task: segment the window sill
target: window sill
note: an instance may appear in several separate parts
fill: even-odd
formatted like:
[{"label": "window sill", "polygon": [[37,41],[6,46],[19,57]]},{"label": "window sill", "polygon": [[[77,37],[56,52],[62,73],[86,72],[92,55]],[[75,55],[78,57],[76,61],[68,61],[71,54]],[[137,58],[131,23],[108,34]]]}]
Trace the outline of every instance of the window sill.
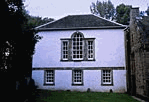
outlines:
[{"label": "window sill", "polygon": [[42,85],[47,86],[54,86],[55,84],[54,83],[52,84],[45,83]]},{"label": "window sill", "polygon": [[59,61],[64,62],[75,62],[88,61],[97,61],[94,59],[90,60],[86,59],[88,60],[65,60],[62,59]]},{"label": "window sill", "polygon": [[83,86],[83,82],[82,84],[76,84],[72,83],[72,86]]},{"label": "window sill", "polygon": [[101,84],[101,86],[115,86],[112,84]]}]

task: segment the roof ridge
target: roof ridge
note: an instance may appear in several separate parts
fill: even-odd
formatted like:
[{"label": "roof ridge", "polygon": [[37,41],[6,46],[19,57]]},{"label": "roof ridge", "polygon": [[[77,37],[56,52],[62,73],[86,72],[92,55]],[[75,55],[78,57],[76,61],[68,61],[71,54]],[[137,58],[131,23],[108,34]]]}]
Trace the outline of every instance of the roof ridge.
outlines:
[{"label": "roof ridge", "polygon": [[[47,26],[53,24],[53,23],[56,24],[54,23],[58,24],[56,23],[64,19],[70,19],[71,16],[73,18],[80,17],[82,18],[83,16],[88,16],[92,18],[103,20],[105,22],[106,22],[113,26],[116,25],[114,26],[127,27],[127,26],[113,21],[106,19],[102,17],[98,16],[94,14],[77,14],[73,15],[68,15],[61,18],[57,20],[55,20],[51,22],[46,23],[36,27],[33,29],[37,29],[35,30],[45,27],[43,26],[47,27],[45,26],[49,27],[51,26]],[[95,24],[99,23],[98,22],[94,21],[92,22],[96,22]],[[92,26],[93,25],[89,26],[92,27]],[[74,21],[73,23],[75,23]],[[98,26],[100,26],[99,24]],[[71,27],[70,25],[69,27]],[[69,22],[70,22],[70,21],[69,20]],[[63,21],[63,23],[64,23],[64,22]],[[112,24],[110,24],[110,23],[111,23]],[[108,24],[107,25],[108,27]],[[97,25],[96,24],[96,26],[97,26]],[[103,26],[103,25],[102,24],[102,26]],[[73,27],[73,26],[72,25],[72,27]],[[77,26],[76,25],[76,27],[77,27]],[[84,27],[85,27],[85,26],[84,25]],[[62,28],[63,28],[63,27],[62,26]],[[81,16],[82,16],[82,17],[81,17]]]},{"label": "roof ridge", "polygon": [[73,14],[68,16],[78,16],[89,15],[94,15],[92,14]]}]

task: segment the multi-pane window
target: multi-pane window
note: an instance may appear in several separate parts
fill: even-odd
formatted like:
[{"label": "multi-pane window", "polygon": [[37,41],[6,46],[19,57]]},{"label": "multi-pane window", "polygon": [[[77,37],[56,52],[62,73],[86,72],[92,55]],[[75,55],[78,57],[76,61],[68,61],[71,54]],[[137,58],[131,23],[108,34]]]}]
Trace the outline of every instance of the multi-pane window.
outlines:
[{"label": "multi-pane window", "polygon": [[67,60],[68,58],[68,41],[63,41],[62,47],[63,51],[62,54],[63,60]]},{"label": "multi-pane window", "polygon": [[112,71],[110,70],[102,70],[102,84],[112,84]]},{"label": "multi-pane window", "polygon": [[95,44],[94,46],[95,42],[95,38],[84,38],[84,35],[80,32],[76,32],[72,34],[71,38],[61,38],[61,61],[86,61],[90,60],[91,61],[95,61]]},{"label": "multi-pane window", "polygon": [[73,70],[73,77],[72,75],[73,79],[73,84],[83,84],[83,77],[82,73],[83,75],[82,70]]},{"label": "multi-pane window", "polygon": [[93,59],[93,41],[88,41],[88,59]]},{"label": "multi-pane window", "polygon": [[47,84],[54,84],[54,71],[52,70],[48,70],[46,71],[45,82]]},{"label": "multi-pane window", "polygon": [[72,56],[74,60],[77,59],[77,60],[82,59],[83,59],[83,38],[82,40],[83,36],[80,34],[79,33],[75,34],[72,38],[72,42],[73,48]]}]

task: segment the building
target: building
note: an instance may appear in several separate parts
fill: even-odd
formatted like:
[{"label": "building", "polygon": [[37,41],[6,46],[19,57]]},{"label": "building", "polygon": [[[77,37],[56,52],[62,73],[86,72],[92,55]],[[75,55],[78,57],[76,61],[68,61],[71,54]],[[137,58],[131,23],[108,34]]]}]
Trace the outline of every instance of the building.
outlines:
[{"label": "building", "polygon": [[33,57],[33,64],[32,77],[35,81],[35,83],[39,89],[60,90],[83,91],[91,90],[92,91],[105,92],[109,92],[111,88],[113,92],[126,92],[126,74],[125,57],[124,34],[124,30],[125,26],[105,19],[91,14],[85,15],[70,15],[60,19],[53,22],[47,23],[35,28],[38,32],[38,35],[43,37],[40,42],[38,42],[35,48],[35,53]]},{"label": "building", "polygon": [[139,96],[137,97],[141,97],[145,99],[149,98],[149,35],[149,16],[147,17],[148,16],[139,17],[139,8],[132,8],[130,14],[130,21],[129,28],[128,26],[125,30],[125,36],[126,56],[126,60],[127,78],[127,90],[129,94]]}]

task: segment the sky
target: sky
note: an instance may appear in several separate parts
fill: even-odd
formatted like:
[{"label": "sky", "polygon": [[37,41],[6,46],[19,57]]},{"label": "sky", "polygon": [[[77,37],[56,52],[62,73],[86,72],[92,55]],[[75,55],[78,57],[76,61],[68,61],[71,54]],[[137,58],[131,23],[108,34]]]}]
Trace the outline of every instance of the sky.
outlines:
[{"label": "sky", "polygon": [[[90,10],[90,6],[92,2],[96,3],[97,0],[30,0],[25,0],[24,4],[26,8],[30,15],[35,16],[39,16],[43,18],[45,17],[52,18],[56,19],[56,20],[65,16],[70,15],[87,14],[91,14]],[[123,3],[126,5],[132,5],[134,7],[139,7],[139,10],[143,11],[147,10],[147,6],[149,6],[149,0],[111,0],[112,4],[114,4],[115,7]],[[98,0],[99,1],[109,1],[107,0]]]}]

